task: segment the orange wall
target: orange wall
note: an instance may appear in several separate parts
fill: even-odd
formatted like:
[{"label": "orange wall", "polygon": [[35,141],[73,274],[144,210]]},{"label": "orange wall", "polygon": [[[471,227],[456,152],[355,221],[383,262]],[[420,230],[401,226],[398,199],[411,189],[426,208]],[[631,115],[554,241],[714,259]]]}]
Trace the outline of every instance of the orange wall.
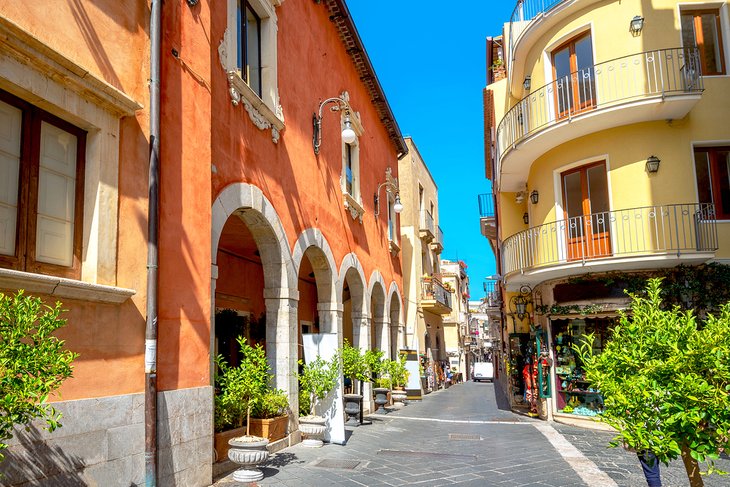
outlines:
[{"label": "orange wall", "polygon": [[215,292],[247,299],[245,305],[241,300],[234,303],[229,303],[224,299],[216,300],[216,305],[233,308],[243,311],[250,311],[253,317],[257,318],[266,310],[262,291],[264,284],[263,267],[259,264],[235,257],[219,251],[216,258],[219,271]]},{"label": "orange wall", "polygon": [[[116,286],[137,290],[135,296],[120,305],[100,304],[61,298],[68,324],[56,333],[66,341],[67,348],[80,354],[74,363],[74,376],[65,382],[53,401],[141,392],[144,384],[144,337],[145,317],[148,151],[147,133],[149,125],[147,111],[143,108],[133,117],[120,118],[119,175],[119,213]],[[126,94],[145,107],[149,107],[148,80],[149,74],[148,3],[129,0],[101,0],[90,2],[59,0],[30,1],[22,0],[3,0],[0,4],[0,16],[8,19],[51,48]],[[54,303],[58,298],[40,295],[47,303]]]},{"label": "orange wall", "polygon": [[[368,277],[378,268],[389,286],[394,279],[402,290],[400,259],[389,254],[385,214],[374,220],[372,196],[378,184],[384,180],[387,165],[397,174],[396,151],[377,115],[324,5],[302,0],[294,0],[278,6],[278,86],[286,124],[278,144],[272,143],[270,130],[262,131],[255,127],[242,105],[233,106],[228,91],[228,82],[217,52],[227,24],[224,5],[211,11],[206,1],[191,9],[185,2],[165,2],[163,16],[163,102],[160,290],[158,387],[165,389],[200,386],[209,384],[210,244],[210,206],[223,188],[237,181],[258,186],[275,207],[289,240],[290,249],[304,228],[320,228],[331,246],[337,266],[349,252],[356,252]],[[363,224],[353,220],[343,207],[340,185],[341,153],[338,116],[326,111],[321,155],[317,159],[312,152],[312,114],[323,99],[341,94],[344,89],[350,93],[351,105],[360,112],[365,130],[361,140],[361,192],[366,211]],[[179,53],[180,61],[169,54],[174,47]],[[229,279],[219,275],[217,287]]]}]

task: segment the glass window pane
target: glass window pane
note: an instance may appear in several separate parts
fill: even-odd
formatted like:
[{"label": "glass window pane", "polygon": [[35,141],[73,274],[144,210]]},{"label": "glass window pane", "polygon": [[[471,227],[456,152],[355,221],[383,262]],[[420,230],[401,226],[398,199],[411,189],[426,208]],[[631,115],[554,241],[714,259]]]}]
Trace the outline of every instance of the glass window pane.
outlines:
[{"label": "glass window pane", "polygon": [[36,260],[64,266],[71,266],[73,262],[73,244],[76,179],[77,137],[43,121],[41,128],[40,155],[38,197],[38,206],[36,236]]},{"label": "glass window pane", "polygon": [[605,166],[602,164],[589,168],[587,171],[590,213],[595,213],[606,212],[610,210],[609,205],[607,181]]},{"label": "glass window pane", "polygon": [[261,67],[260,58],[260,48],[259,44],[260,36],[260,21],[254,12],[248,6],[246,9],[246,50],[247,72],[247,81],[249,86],[261,97],[260,72]]},{"label": "glass window pane", "polygon": [[19,177],[22,119],[22,112],[17,108],[0,101],[0,255],[15,255],[17,232]]},{"label": "glass window pane", "polygon": [[353,195],[353,179],[352,156],[352,146],[349,144],[345,144],[346,152],[346,169],[345,167],[346,175],[346,190],[348,194]]},{"label": "glass window pane", "polygon": [[694,33],[694,16],[691,14],[682,14],[681,19],[682,42],[684,47],[692,47],[696,46],[696,37]]},{"label": "glass window pane", "polygon": [[708,72],[715,73],[720,73],[723,71],[722,66],[722,62],[720,48],[720,42],[717,29],[717,14],[713,12],[701,14],[702,36],[702,49],[704,54],[705,62]]},{"label": "glass window pane", "polygon": [[699,203],[713,203],[712,192],[712,186],[710,176],[710,172],[708,152],[704,151],[695,151],[695,165],[697,184]]},{"label": "glass window pane", "polygon": [[243,53],[244,51],[243,34],[244,25],[242,23],[242,13],[241,0],[238,0],[237,5],[237,19],[236,17],[237,33],[236,31],[237,36],[236,47],[237,62],[236,66],[244,78],[245,77],[244,62],[244,58]]},{"label": "glass window pane", "polygon": [[553,59],[556,81],[555,85],[558,109],[558,114],[562,114],[568,111],[573,106],[572,99],[572,94],[570,78],[571,69],[570,64],[570,52],[568,47],[554,53]]},{"label": "glass window pane", "polygon": [[575,47],[577,71],[576,80],[579,99],[582,106],[591,105],[594,98],[595,89],[593,69],[594,62],[592,53],[591,36],[589,35],[576,42]]},{"label": "glass window pane", "polygon": [[576,172],[564,175],[563,180],[564,191],[565,211],[569,218],[581,216],[583,213],[582,205],[583,199],[581,187],[581,180],[579,172]]},{"label": "glass window pane", "polygon": [[724,150],[717,151],[717,160],[719,179],[719,184],[718,184],[720,193],[719,198],[719,202],[721,209],[719,213],[726,216],[730,216],[730,151]]}]

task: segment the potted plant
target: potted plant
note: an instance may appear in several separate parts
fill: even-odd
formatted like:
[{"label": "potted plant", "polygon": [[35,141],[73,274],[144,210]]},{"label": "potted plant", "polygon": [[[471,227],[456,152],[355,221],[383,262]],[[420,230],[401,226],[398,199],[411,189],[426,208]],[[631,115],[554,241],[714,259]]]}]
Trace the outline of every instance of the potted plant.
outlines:
[{"label": "potted plant", "polygon": [[387,395],[389,391],[389,379],[387,387],[383,382],[378,381],[382,375],[387,372],[385,368],[384,353],[382,350],[374,350],[372,349],[365,352],[364,359],[373,381],[375,381],[377,387],[373,388],[373,392],[375,396],[375,403],[377,406],[376,413],[381,414],[386,414],[387,412],[384,407],[388,402]]},{"label": "potted plant", "polygon": [[396,360],[389,361],[388,366],[388,372],[394,388],[392,395],[395,407],[402,407],[405,403],[406,398],[405,385],[407,384],[409,376],[409,372],[406,367],[406,359],[405,355],[402,355]]},{"label": "potted plant", "polygon": [[251,417],[249,421],[250,429],[250,434],[266,438],[271,442],[283,439],[286,435],[289,416],[289,404],[287,395],[283,390],[276,389],[266,391],[261,401],[254,406],[251,411]]},{"label": "potted plant", "polygon": [[326,429],[324,416],[316,415],[316,409],[320,401],[326,397],[328,393],[335,388],[339,374],[337,355],[328,362],[318,356],[315,360],[308,364],[303,363],[300,359],[301,371],[298,376],[299,382],[300,411],[299,428],[305,438],[302,444],[308,447],[320,447],[324,444],[322,440]]},{"label": "potted plant", "polygon": [[[234,472],[233,477],[238,482],[254,482],[263,479],[263,472],[255,466],[267,460],[269,453],[266,448],[270,440],[257,436],[250,435],[250,418],[252,409],[260,406],[269,388],[269,383],[272,378],[269,365],[266,359],[265,352],[261,346],[252,347],[246,343],[246,339],[242,337],[237,337],[240,348],[240,362],[238,366],[230,367],[221,354],[215,360],[220,372],[217,377],[217,381],[220,391],[216,399],[217,404],[224,410],[237,411],[242,415],[241,405],[245,403],[246,421],[246,434],[228,440],[229,447],[228,456],[231,461],[242,466]],[[240,423],[242,418],[235,418],[236,423]]]},{"label": "potted plant", "polygon": [[[363,354],[359,349],[351,346],[347,340],[344,340],[343,347],[338,350],[338,355],[342,361],[342,365],[343,375],[350,379],[354,391],[354,386],[357,381],[365,382],[370,380],[368,374],[368,367]],[[352,426],[359,426],[360,407],[363,397],[361,394],[345,394],[345,411],[348,416],[348,420],[346,424]]]}]

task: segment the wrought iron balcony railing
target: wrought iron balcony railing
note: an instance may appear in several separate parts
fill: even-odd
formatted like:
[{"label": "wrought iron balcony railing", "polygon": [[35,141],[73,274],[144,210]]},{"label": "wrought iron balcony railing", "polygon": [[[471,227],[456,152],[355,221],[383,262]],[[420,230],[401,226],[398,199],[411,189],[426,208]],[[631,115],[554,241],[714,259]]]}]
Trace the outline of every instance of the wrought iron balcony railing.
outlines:
[{"label": "wrought iron balcony railing", "polygon": [[603,212],[552,222],[524,230],[505,239],[503,248],[504,270],[506,274],[517,271],[523,271],[542,266],[621,256],[637,256],[664,254],[684,254],[716,251],[718,247],[718,237],[714,204],[703,203],[699,204],[676,204],[635,208]]},{"label": "wrought iron balcony railing", "polygon": [[509,33],[510,49],[513,49],[514,43],[523,31],[530,25],[531,21],[541,14],[547,12],[556,6],[567,0],[518,0],[518,1],[511,15]]},{"label": "wrought iron balcony railing", "polygon": [[437,241],[443,248],[444,240],[444,235],[443,231],[439,225],[437,228],[436,242]]},{"label": "wrought iron balcony railing", "polygon": [[494,218],[495,214],[495,210],[494,193],[486,193],[484,194],[479,194],[478,197],[479,210],[480,218]]},{"label": "wrought iron balcony railing", "polygon": [[499,306],[501,302],[501,293],[499,287],[495,281],[484,281],[485,300],[485,304],[490,308]]},{"label": "wrought iron balcony railing", "polygon": [[451,298],[451,294],[443,285],[440,280],[434,277],[425,277],[421,279],[422,300],[434,301],[439,304],[451,310],[452,306]]},{"label": "wrought iron balcony railing", "polygon": [[426,210],[421,210],[421,227],[420,225],[421,230],[425,230],[429,232],[435,236],[434,226],[434,219],[432,215]]},{"label": "wrought iron balcony railing", "polygon": [[634,54],[584,68],[534,90],[509,110],[501,121],[497,130],[497,150],[500,158],[511,148],[529,136],[552,125],[594,111],[632,100],[656,96],[665,97],[672,94],[696,93],[703,90],[699,53],[697,48],[670,48]]}]

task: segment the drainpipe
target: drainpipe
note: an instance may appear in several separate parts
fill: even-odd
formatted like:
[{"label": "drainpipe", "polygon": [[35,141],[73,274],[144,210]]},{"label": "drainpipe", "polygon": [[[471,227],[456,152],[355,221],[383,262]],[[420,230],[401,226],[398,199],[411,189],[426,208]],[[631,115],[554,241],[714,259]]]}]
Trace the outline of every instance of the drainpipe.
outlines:
[{"label": "drainpipe", "polygon": [[158,230],[159,216],[158,212],[159,176],[160,92],[161,0],[151,0],[150,34],[150,148],[148,194],[148,235],[146,320],[145,343],[145,486],[150,487],[156,486],[157,474],[157,333],[158,303],[157,299],[158,281]]}]

